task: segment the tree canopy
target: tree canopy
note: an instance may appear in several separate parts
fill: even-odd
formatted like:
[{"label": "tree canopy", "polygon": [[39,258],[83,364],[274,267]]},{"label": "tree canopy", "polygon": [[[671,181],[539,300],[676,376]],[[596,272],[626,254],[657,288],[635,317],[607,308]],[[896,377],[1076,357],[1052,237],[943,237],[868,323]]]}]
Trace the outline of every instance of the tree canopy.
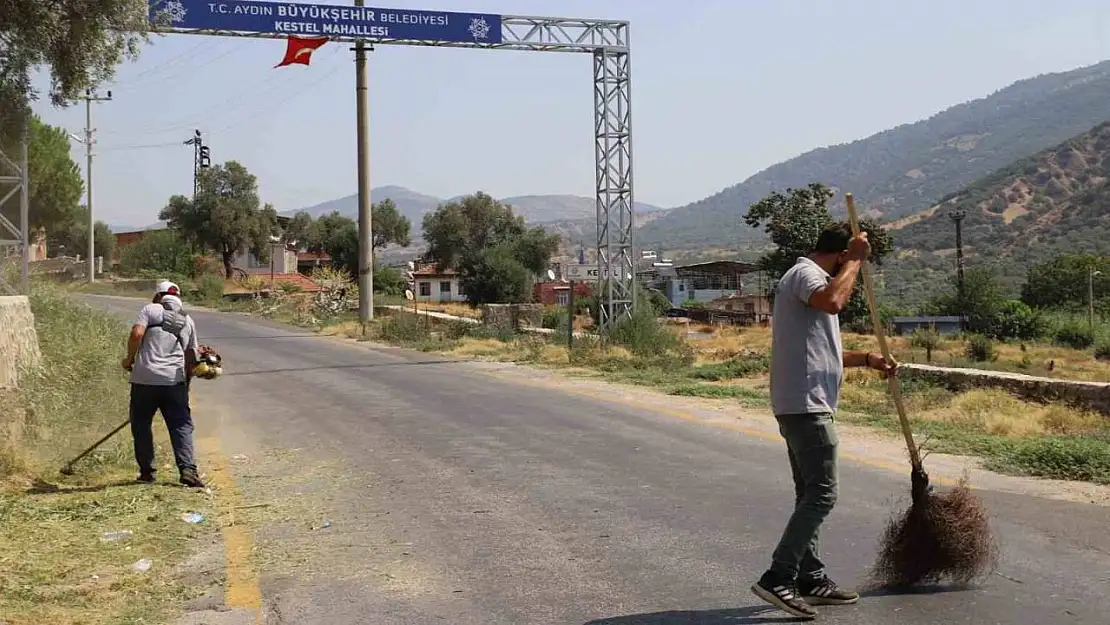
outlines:
[{"label": "tree canopy", "polygon": [[388,198],[372,206],[372,246],[375,251],[391,244],[407,247],[411,244],[411,223],[408,218],[401,214],[392,199]]},{"label": "tree canopy", "polygon": [[458,271],[471,304],[518,302],[528,300],[532,279],[547,269],[551,257],[558,248],[559,238],[540,227],[528,228],[522,217],[514,215],[510,206],[501,203],[484,193],[477,193],[443,205],[425,217],[423,223],[424,237],[429,246],[426,258],[443,268]]},{"label": "tree canopy", "polygon": [[[1094,293],[1102,295],[1110,293],[1110,258],[1102,257],[1091,254],[1064,254],[1043,263],[1032,266],[1028,271],[1026,282],[1021,291],[1022,301],[1035,308],[1048,309],[1073,309],[1086,306],[1088,302],[1088,280],[1093,278]],[[1093,276],[1089,274],[1093,271],[1098,273]]]},{"label": "tree canopy", "polygon": [[244,166],[233,160],[201,171],[198,181],[198,192],[195,200],[179,195],[171,197],[166,207],[161,211],[159,218],[166,221],[171,228],[177,229],[188,242],[203,249],[212,251],[220,255],[227,279],[233,277],[233,259],[241,250],[248,250],[263,258],[268,255],[270,237],[277,233],[277,215],[271,205],[261,206],[256,179]]},{"label": "tree canopy", "polygon": [[[801,257],[811,254],[821,232],[834,222],[828,210],[828,202],[833,196],[832,191],[822,183],[815,182],[802,189],[787,189],[783,192],[776,191],[751,206],[744,219],[753,228],[763,227],[776,247],[760,259],[759,265],[773,280],[777,280]],[[860,228],[867,233],[871,248],[871,261],[878,265],[893,249],[891,237],[878,223],[868,219],[860,219]],[[865,323],[869,316],[866,300],[858,287],[840,317],[844,323]]]},{"label": "tree canopy", "polygon": [[[286,231],[303,232],[303,243],[309,251],[327,254],[335,267],[345,270],[353,276],[358,276],[359,246],[358,223],[335,210],[312,221],[307,213],[298,213]],[[387,199],[372,206],[372,247],[375,251],[392,244],[408,247],[411,243],[410,234],[411,222],[398,211],[392,200]]]},{"label": "tree canopy", "polygon": [[[774,278],[778,278],[795,264],[797,258],[810,254],[821,232],[834,222],[828,210],[828,203],[834,193],[822,183],[815,182],[802,189],[787,189],[783,192],[775,191],[751,206],[743,219],[754,228],[763,227],[776,248],[760,260],[761,268]],[[892,241],[888,233],[877,223],[868,219],[860,219],[860,226],[868,235],[872,250],[871,260],[878,265],[893,248]]]},{"label": "tree canopy", "polygon": [[[32,116],[30,125],[31,135],[28,151],[30,185],[29,192],[29,228],[33,230],[42,227],[51,234],[77,220],[84,186],[81,171],[70,155],[70,141],[64,129],[45,124],[36,116]],[[10,157],[18,154],[22,131],[17,126],[3,125],[0,129],[0,149]],[[3,215],[18,225],[19,209],[18,197],[14,197],[3,205]],[[6,168],[0,167],[4,174],[9,174]]]},{"label": "tree canopy", "polygon": [[124,58],[137,56],[139,47],[149,29],[149,3],[145,0],[1,0],[0,5],[0,92],[0,107],[9,111],[20,109],[28,102],[37,98],[38,94],[31,80],[31,71],[39,67],[49,67],[51,81],[49,95],[55,105],[70,103],[88,89],[96,87],[112,78],[116,67]]},{"label": "tree canopy", "polygon": [[[54,255],[77,256],[86,256],[88,243],[88,210],[82,206],[66,215],[64,221],[55,222],[46,226],[47,236],[47,247]],[[103,257],[106,263],[111,259],[116,247],[114,235],[103,221],[95,221],[94,226],[94,252],[97,257]]]}]

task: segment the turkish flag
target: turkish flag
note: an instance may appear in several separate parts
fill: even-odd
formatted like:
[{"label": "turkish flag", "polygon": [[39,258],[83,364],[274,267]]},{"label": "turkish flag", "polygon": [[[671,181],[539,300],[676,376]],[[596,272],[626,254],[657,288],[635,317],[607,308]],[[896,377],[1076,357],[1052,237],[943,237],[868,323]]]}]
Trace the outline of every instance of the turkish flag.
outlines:
[{"label": "turkish flag", "polygon": [[304,38],[290,37],[287,41],[287,50],[283,59],[275,68],[287,66],[294,64],[310,65],[311,53],[328,42],[328,37]]}]

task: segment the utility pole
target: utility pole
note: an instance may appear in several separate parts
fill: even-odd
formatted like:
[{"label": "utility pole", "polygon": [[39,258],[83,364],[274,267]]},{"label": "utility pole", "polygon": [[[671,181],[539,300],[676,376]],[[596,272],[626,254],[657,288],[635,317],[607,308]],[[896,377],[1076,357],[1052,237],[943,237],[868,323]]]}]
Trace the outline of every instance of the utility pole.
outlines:
[{"label": "utility pole", "polygon": [[1094,326],[1094,277],[1102,274],[1101,272],[1094,269],[1094,266],[1091,266],[1088,271],[1088,325],[1089,329],[1093,334]]},{"label": "utility pole", "polygon": [[956,237],[956,261],[957,283],[957,297],[960,319],[960,328],[964,327],[966,315],[964,264],[962,237],[962,222],[966,216],[966,212],[962,207],[958,207],[949,212],[948,216],[955,223]]},{"label": "utility pole", "polygon": [[194,135],[188,140],[182,143],[186,145],[194,146],[193,171],[193,181],[194,185],[193,192],[193,199],[196,200],[197,190],[197,186],[200,158],[200,150],[202,142],[202,137],[200,129],[194,129]]},{"label": "utility pole", "polygon": [[[358,191],[359,253],[359,319],[365,335],[367,325],[373,318],[373,280],[372,207],[370,194],[368,105],[367,52],[374,50],[362,40],[357,40],[355,48],[356,78],[356,100]],[[355,6],[364,6],[364,0],[355,0]]]},{"label": "utility pole", "polygon": [[193,137],[183,143],[186,145],[192,145],[194,148],[194,156],[193,163],[194,167],[193,178],[194,187],[193,192],[194,201],[199,191],[199,173],[201,169],[209,168],[211,163],[209,147],[203,143],[202,134],[199,129],[195,129]]},{"label": "utility pole", "polygon": [[87,162],[86,182],[88,218],[88,234],[87,263],[88,269],[87,278],[89,283],[95,282],[95,277],[94,217],[93,202],[93,135],[95,130],[92,126],[92,102],[104,102],[112,100],[112,93],[108,91],[106,97],[98,96],[91,90],[86,90],[85,98],[86,106],[86,116],[85,139]]}]

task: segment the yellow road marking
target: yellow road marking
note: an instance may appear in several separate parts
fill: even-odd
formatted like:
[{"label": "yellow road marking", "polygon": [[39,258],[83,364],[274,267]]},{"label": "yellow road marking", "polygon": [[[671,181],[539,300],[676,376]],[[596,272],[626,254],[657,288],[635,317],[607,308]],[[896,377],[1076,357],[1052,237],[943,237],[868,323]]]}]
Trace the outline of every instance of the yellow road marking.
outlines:
[{"label": "yellow road marking", "polygon": [[[234,481],[229,463],[221,451],[221,444],[218,436],[203,438],[200,443],[207,451],[209,467],[209,481],[217,490],[219,495],[216,499],[218,509],[227,520],[220,529],[225,544],[227,584],[225,591],[225,604],[229,607],[256,610],[261,610],[261,594],[258,578],[250,563],[253,541],[250,529],[236,522],[235,511],[240,502],[240,494]],[[256,622],[261,623],[261,612]]]}]

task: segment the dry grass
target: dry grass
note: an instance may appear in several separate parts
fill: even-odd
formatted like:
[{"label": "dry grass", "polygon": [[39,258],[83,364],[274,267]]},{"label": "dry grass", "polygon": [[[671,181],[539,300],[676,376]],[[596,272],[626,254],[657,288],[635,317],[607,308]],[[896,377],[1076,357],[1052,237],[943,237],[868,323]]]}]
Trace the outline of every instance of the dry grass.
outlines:
[{"label": "dry grass", "polygon": [[450,302],[439,303],[429,302],[419,302],[419,309],[422,311],[426,310],[443,313],[459,317],[477,319],[481,319],[481,310],[472,307],[466,304]]},{"label": "dry grass", "polygon": [[[193,540],[207,533],[210,527],[190,525],[179,518],[184,512],[197,511],[210,516],[209,504],[202,494],[172,485],[141,486],[130,483],[134,476],[129,468],[103,469],[62,484],[52,484],[39,478],[31,489],[0,489],[0,521],[6,529],[0,544],[0,614],[9,625],[139,623],[177,612],[183,600],[197,593],[183,582],[176,567],[189,557]],[[103,534],[122,530],[134,532],[130,538],[116,542],[102,541]],[[131,569],[140,559],[152,559],[153,567],[144,574]],[[164,459],[169,448],[162,448],[159,452]]]},{"label": "dry grass", "polygon": [[[933,351],[932,365],[985,368],[1036,376],[1085,381],[1110,382],[1110,362],[1095,360],[1090,351],[1082,351],[1053,345],[1029,343],[1023,344],[998,343],[994,348],[999,358],[991,363],[969,363],[966,358],[967,342],[944,337],[941,346]],[[766,352],[770,351],[771,337],[770,329],[761,327],[737,328],[692,325],[691,331],[706,333],[711,337],[689,341],[699,353],[699,358],[712,362],[714,358],[725,359],[746,349]],[[925,350],[911,346],[909,337],[889,337],[888,342],[896,358],[901,362],[925,364],[926,360]],[[874,336],[846,333],[842,336],[845,350],[879,351],[878,343]]]}]

